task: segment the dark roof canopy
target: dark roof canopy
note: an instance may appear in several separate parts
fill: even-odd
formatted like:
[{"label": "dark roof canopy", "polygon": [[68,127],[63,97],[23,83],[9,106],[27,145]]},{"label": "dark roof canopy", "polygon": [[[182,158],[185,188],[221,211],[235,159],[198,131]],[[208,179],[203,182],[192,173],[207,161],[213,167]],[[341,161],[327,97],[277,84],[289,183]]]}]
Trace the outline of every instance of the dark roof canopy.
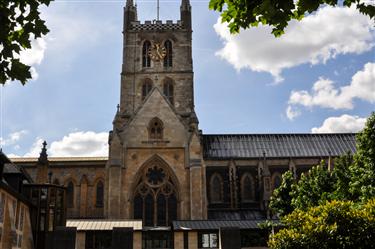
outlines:
[{"label": "dark roof canopy", "polygon": [[173,229],[176,230],[216,230],[221,228],[232,227],[237,227],[240,229],[258,229],[258,223],[262,223],[266,220],[184,220],[182,221],[173,221]]},{"label": "dark roof canopy", "polygon": [[203,145],[203,155],[205,159],[227,159],[258,158],[263,157],[263,152],[267,158],[300,157],[319,157],[338,156],[349,152],[354,153],[356,149],[355,140],[355,134],[351,133],[339,133],[335,134],[266,134],[222,135],[202,135]]}]

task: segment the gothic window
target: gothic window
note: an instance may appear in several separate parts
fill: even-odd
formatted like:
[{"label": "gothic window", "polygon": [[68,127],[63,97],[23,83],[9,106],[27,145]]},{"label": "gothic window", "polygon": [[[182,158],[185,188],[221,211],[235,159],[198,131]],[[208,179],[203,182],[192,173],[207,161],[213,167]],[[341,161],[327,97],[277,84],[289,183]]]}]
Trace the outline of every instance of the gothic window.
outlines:
[{"label": "gothic window", "polygon": [[149,131],[149,139],[155,140],[159,140],[163,139],[163,124],[161,120],[157,118],[154,118],[150,121],[148,129]]},{"label": "gothic window", "polygon": [[241,179],[241,198],[243,202],[246,202],[254,200],[255,189],[254,188],[254,180],[252,176],[248,173],[247,173],[243,175]]},{"label": "gothic window", "polygon": [[272,188],[273,190],[277,188],[281,185],[282,179],[280,173],[276,172],[272,177]]},{"label": "gothic window", "polygon": [[153,86],[153,84],[151,80],[150,79],[146,79],[143,84],[142,87],[142,100],[144,100],[148,95],[151,91]]},{"label": "gothic window", "polygon": [[151,43],[149,41],[145,41],[143,44],[142,55],[142,66],[145,67],[150,67],[151,65],[151,59],[149,53],[149,51],[151,47]]},{"label": "gothic window", "polygon": [[96,186],[96,207],[103,207],[104,201],[104,185],[102,181],[101,180],[99,181],[98,182]]},{"label": "gothic window", "polygon": [[142,176],[136,188],[133,203],[134,207],[133,211],[134,219],[142,219],[146,227],[147,226],[168,226],[172,221],[177,219],[177,194],[175,186],[169,173],[164,170],[158,163],[153,163],[142,172]]},{"label": "gothic window", "polygon": [[67,208],[73,208],[74,206],[74,185],[72,181],[71,181],[69,182],[68,183],[66,189],[66,198]]},{"label": "gothic window", "polygon": [[210,199],[211,203],[219,203],[223,202],[223,182],[221,177],[219,174],[215,174],[211,177],[210,184]]},{"label": "gothic window", "polygon": [[166,79],[163,86],[163,92],[164,94],[172,105],[173,105],[174,101],[174,88],[173,81],[170,79]]},{"label": "gothic window", "polygon": [[172,48],[172,42],[170,40],[166,40],[168,41],[165,41],[164,46],[166,50],[166,56],[164,58],[164,67],[172,67],[173,56],[172,51],[173,53]]}]

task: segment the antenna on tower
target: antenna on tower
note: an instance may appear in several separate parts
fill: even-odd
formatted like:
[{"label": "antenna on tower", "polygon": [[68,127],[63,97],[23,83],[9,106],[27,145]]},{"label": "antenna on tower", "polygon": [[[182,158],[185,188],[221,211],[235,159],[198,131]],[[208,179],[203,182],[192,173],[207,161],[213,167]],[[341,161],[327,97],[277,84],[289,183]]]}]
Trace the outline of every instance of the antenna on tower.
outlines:
[{"label": "antenna on tower", "polygon": [[159,12],[160,8],[159,4],[159,0],[157,0],[157,21],[159,21]]}]

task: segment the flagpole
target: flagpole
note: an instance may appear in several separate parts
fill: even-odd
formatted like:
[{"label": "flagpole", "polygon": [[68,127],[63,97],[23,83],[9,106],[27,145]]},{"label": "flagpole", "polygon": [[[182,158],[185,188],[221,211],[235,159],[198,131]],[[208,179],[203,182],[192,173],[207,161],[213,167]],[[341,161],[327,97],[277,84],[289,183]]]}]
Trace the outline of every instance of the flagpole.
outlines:
[{"label": "flagpole", "polygon": [[159,21],[159,8],[160,10],[159,4],[159,0],[157,0],[157,21]]}]

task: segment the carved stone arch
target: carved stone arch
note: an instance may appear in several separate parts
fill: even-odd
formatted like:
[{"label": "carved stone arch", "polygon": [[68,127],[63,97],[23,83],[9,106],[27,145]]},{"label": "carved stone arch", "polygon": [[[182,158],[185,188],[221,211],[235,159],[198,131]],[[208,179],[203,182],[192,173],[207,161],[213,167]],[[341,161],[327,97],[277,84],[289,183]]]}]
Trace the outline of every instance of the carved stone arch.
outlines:
[{"label": "carved stone arch", "polygon": [[241,198],[242,202],[247,202],[256,200],[255,199],[255,180],[253,176],[248,172],[244,174],[243,174],[240,181],[241,191]]},{"label": "carved stone arch", "polygon": [[224,184],[223,178],[219,173],[215,172],[215,173],[211,175],[209,184],[210,188],[209,199],[211,203],[222,203],[224,200],[224,188],[223,184]]},{"label": "carved stone arch", "polygon": [[104,177],[100,176],[94,180],[93,187],[93,191],[94,195],[93,202],[94,207],[101,208],[104,206],[105,185],[105,181]]},{"label": "carved stone arch", "polygon": [[164,131],[164,125],[162,121],[157,117],[155,117],[151,119],[148,125],[148,136],[150,140],[161,140],[163,139]]},{"label": "carved stone arch", "polygon": [[133,193],[142,177],[142,172],[144,172],[147,168],[153,164],[157,163],[163,166],[168,172],[174,183],[177,190],[179,196],[177,197],[180,197],[180,193],[181,189],[179,181],[177,176],[173,169],[170,166],[164,159],[157,154],[155,154],[146,160],[138,170],[137,172],[133,178],[134,180],[131,185],[132,193],[130,197],[131,199],[134,198]]},{"label": "carved stone arch", "polygon": [[272,174],[271,181],[271,185],[272,191],[276,188],[280,186],[282,181],[282,176],[280,172],[275,172]]},{"label": "carved stone arch", "polygon": [[162,158],[157,155],[154,155],[141,166],[136,175],[132,184],[132,190],[131,194],[133,219],[142,219],[146,227],[147,226],[168,226],[171,222],[179,217],[180,199],[180,188],[178,180],[172,168]]},{"label": "carved stone arch", "polygon": [[80,182],[81,186],[83,184],[85,184],[89,185],[89,180],[87,176],[88,175],[83,174],[85,175],[82,175]]}]

